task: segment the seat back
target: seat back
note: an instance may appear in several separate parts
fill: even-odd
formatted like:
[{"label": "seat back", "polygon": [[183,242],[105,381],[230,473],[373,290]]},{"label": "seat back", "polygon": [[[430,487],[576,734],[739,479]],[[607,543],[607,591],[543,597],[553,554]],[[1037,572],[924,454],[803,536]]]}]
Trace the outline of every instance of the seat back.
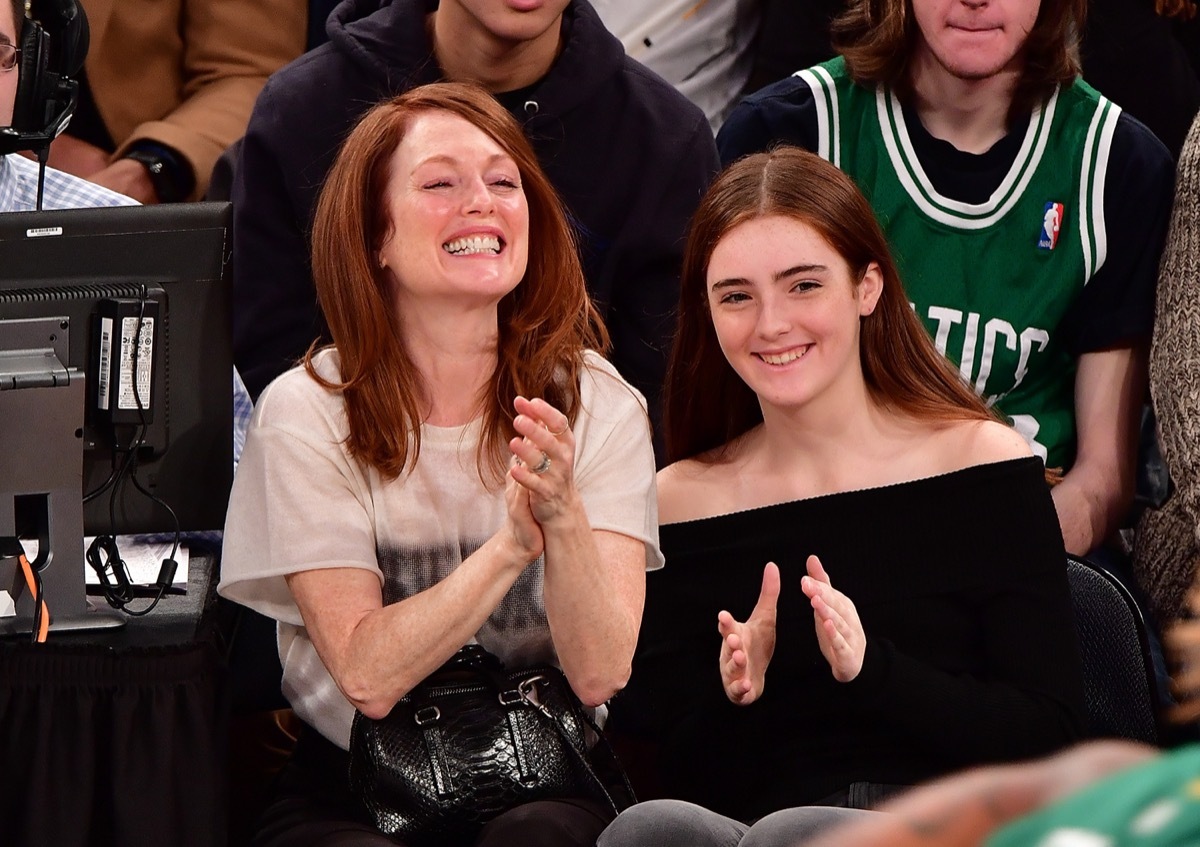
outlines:
[{"label": "seat back", "polygon": [[1068,557],[1068,579],[1082,655],[1087,737],[1111,737],[1158,743],[1159,731],[1155,692],[1156,685],[1150,651],[1147,624],[1132,595],[1111,573],[1096,565]]}]

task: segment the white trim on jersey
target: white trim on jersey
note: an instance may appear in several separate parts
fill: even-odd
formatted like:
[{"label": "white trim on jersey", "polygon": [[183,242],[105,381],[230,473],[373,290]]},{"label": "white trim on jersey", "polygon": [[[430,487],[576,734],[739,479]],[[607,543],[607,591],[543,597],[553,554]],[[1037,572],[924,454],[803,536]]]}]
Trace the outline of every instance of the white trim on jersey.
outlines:
[{"label": "white trim on jersey", "polygon": [[876,89],[877,114],[885,146],[895,174],[917,207],[932,220],[957,229],[976,230],[988,228],[1002,218],[1020,199],[1037,169],[1046,148],[1059,94],[1057,87],[1045,107],[1037,107],[1032,113],[1029,126],[1013,164],[998,188],[984,204],[971,204],[951,199],[937,192],[915,154],[898,98],[881,86]]},{"label": "white trim on jersey", "polygon": [[1084,263],[1084,285],[1088,282],[1104,263],[1107,253],[1107,238],[1104,211],[1104,193],[1108,160],[1111,152],[1111,145],[1121,108],[1101,95],[1096,111],[1092,117],[1085,140],[1080,185],[1080,232]]},{"label": "white trim on jersey", "polygon": [[1107,238],[1104,208],[1105,188],[1108,162],[1111,152],[1112,141],[1121,108],[1111,101],[1102,128],[1095,163],[1095,184],[1092,192],[1095,238],[1096,259],[1095,272],[1099,272],[1105,262],[1107,254]]},{"label": "white trim on jersey", "polygon": [[818,155],[840,168],[840,111],[836,85],[832,76],[826,68],[819,66],[799,71],[794,74],[807,84],[813,96],[817,115]]}]

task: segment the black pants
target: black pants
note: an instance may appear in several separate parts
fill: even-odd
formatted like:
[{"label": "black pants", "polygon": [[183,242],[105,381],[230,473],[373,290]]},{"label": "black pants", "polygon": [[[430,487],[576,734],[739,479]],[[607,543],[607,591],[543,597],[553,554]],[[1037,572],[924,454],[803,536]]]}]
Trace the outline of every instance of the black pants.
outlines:
[{"label": "black pants", "polygon": [[[363,815],[360,806],[350,793],[347,780],[349,755],[310,727],[303,727],[294,755],[277,780],[275,796],[260,818],[252,847],[390,847],[398,843],[380,833]],[[515,808],[490,821],[473,843],[475,847],[505,847],[516,844],[525,847],[591,847],[612,818],[612,814],[598,804],[583,799],[538,801]]]}]

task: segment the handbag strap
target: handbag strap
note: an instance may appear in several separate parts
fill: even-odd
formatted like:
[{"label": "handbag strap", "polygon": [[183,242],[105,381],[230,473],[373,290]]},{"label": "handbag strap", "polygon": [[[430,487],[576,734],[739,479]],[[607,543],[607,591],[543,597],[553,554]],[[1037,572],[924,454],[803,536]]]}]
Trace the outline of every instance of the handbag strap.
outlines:
[{"label": "handbag strap", "polygon": [[[597,774],[587,756],[576,747],[569,734],[560,721],[546,706],[531,697],[532,687],[521,687],[521,693],[525,700],[536,712],[544,717],[561,737],[586,774],[599,790],[615,815],[619,814],[621,810],[605,783]],[[619,765],[619,761],[601,728],[588,711],[580,705],[575,711],[597,735],[597,745],[603,745],[605,751],[618,765],[616,769],[628,797],[636,803],[635,794],[627,775]],[[574,697],[572,691],[569,696]]]}]

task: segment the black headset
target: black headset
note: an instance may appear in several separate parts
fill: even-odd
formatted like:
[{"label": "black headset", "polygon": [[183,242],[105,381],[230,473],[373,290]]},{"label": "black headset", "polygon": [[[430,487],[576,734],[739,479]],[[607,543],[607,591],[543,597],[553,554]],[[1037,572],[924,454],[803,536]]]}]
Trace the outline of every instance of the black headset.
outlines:
[{"label": "black headset", "polygon": [[19,40],[18,82],[11,128],[0,128],[0,154],[43,149],[65,128],[74,112],[78,96],[78,83],[75,78],[82,66],[89,44],[89,30],[83,7],[75,0],[32,0],[30,16],[23,20]]}]

